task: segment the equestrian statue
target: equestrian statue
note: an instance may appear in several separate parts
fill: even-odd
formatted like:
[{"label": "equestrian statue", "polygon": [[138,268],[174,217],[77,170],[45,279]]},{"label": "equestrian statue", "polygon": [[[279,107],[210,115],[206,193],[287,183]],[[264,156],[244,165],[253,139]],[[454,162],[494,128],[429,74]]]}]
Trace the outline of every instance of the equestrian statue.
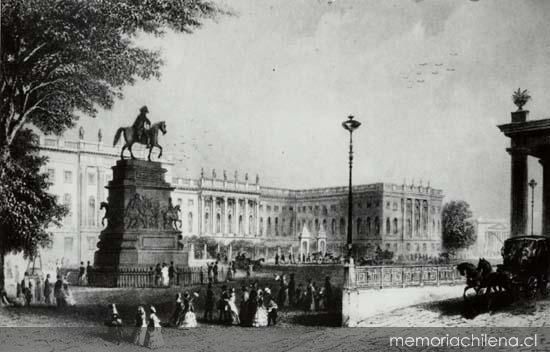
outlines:
[{"label": "equestrian statue", "polygon": [[149,113],[147,106],[143,106],[140,110],[140,113],[132,126],[124,127],[120,127],[115,134],[113,146],[116,146],[120,138],[121,134],[123,134],[125,142],[122,148],[120,156],[124,160],[124,151],[128,148],[132,159],[136,159],[133,154],[132,147],[135,142],[146,146],[149,150],[148,157],[148,161],[151,161],[151,153],[153,148],[156,147],[160,150],[158,158],[162,157],[163,148],[158,143],[159,130],[163,135],[166,134],[166,124],[164,120],[151,125],[150,121],[147,117],[147,113]]}]

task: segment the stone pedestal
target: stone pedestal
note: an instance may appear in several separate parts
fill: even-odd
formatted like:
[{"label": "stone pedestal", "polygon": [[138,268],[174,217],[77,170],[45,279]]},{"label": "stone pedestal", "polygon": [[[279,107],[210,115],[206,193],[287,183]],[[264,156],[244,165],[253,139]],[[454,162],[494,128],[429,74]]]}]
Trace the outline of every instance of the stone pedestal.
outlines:
[{"label": "stone pedestal", "polygon": [[164,176],[166,170],[162,168],[160,163],[140,160],[119,160],[113,169],[113,179],[109,183],[107,187],[109,194],[108,198],[107,215],[108,225],[101,233],[94,261],[96,267],[108,268],[144,266],[153,266],[159,263],[173,263],[179,266],[188,264],[188,252],[178,249],[178,241],[182,233],[178,229],[181,225],[178,206],[173,206],[170,197],[173,188],[165,181]]}]

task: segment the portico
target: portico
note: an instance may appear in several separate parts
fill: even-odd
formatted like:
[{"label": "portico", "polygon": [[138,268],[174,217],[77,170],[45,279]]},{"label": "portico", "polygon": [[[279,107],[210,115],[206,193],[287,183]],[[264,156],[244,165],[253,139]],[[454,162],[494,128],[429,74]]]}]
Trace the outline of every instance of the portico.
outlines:
[{"label": "portico", "polygon": [[542,235],[550,236],[550,119],[546,119],[527,121],[529,111],[519,109],[511,114],[511,123],[497,126],[512,141],[507,151],[511,157],[511,184],[510,195],[511,203],[510,222],[511,236],[528,235],[529,202],[528,183],[528,155],[537,158],[542,166],[543,170],[542,199]]}]

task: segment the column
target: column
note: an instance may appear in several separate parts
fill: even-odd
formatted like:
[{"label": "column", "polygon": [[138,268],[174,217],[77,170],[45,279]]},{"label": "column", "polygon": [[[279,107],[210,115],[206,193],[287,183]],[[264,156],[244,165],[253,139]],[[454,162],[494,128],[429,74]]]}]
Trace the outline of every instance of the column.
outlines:
[{"label": "column", "polygon": [[244,233],[245,235],[249,235],[248,231],[249,229],[249,209],[248,200],[246,197],[244,200],[244,222]]},{"label": "column", "polygon": [[239,198],[236,197],[235,199],[235,203],[234,226],[234,233],[235,233],[240,236],[239,227],[240,206],[239,202]]},{"label": "column", "polygon": [[412,238],[415,238],[415,199],[413,198],[411,198],[411,233],[410,237]]},{"label": "column", "polygon": [[541,234],[545,236],[550,236],[550,155],[540,158],[540,163],[542,164],[543,170],[542,198],[542,229]]},{"label": "column", "polygon": [[228,234],[228,208],[227,204],[228,200],[226,196],[222,199],[224,200],[224,204],[223,227],[223,232],[224,234]]},{"label": "column", "polygon": [[203,234],[204,234],[205,224],[205,211],[204,200],[204,196],[201,194],[199,198],[199,202],[201,203],[200,208],[200,215],[199,213],[200,218],[198,222],[199,226],[198,232],[199,234],[199,236]]},{"label": "column", "polygon": [[259,201],[256,201],[255,204],[255,227],[256,231],[255,235],[258,236],[259,236],[260,231],[259,228],[260,228],[259,221],[260,216],[259,211]]},{"label": "column", "polygon": [[527,235],[528,217],[528,177],[527,150],[520,148],[508,148],[507,150],[511,157],[511,215],[510,219],[511,223],[511,236]]}]

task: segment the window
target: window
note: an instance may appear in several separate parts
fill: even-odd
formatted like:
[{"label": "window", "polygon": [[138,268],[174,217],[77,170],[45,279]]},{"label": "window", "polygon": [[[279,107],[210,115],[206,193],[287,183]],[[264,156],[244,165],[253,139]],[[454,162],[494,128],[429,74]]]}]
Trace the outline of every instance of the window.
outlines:
[{"label": "window", "polygon": [[88,173],[88,185],[96,185],[96,178],[94,173]]},{"label": "window", "polygon": [[48,180],[53,183],[55,183],[55,169],[51,168],[50,168],[48,169],[47,170]]},{"label": "window", "polygon": [[344,218],[342,218],[340,219],[339,230],[340,234],[343,235],[345,234],[345,228],[346,226]]},{"label": "window", "polygon": [[367,208],[370,208],[372,204],[371,203],[369,200],[367,203]]},{"label": "window", "polygon": [[388,234],[388,236],[391,232],[391,227],[390,218],[388,218],[390,217],[386,218],[386,234]]},{"label": "window", "polygon": [[248,232],[249,235],[254,233],[253,228],[254,225],[253,220],[253,216],[251,215],[249,216],[249,220],[248,227],[249,225]]},{"label": "window", "polygon": [[399,209],[398,203],[397,202],[393,202],[393,210],[396,211]]},{"label": "window", "polygon": [[277,216],[275,219],[275,235],[278,236],[279,234],[279,221]]},{"label": "window", "polygon": [[322,210],[322,214],[325,216],[328,215],[328,210],[326,206],[323,206]]},{"label": "window", "polygon": [[331,234],[334,235],[336,234],[336,219],[332,219],[331,226]]},{"label": "window", "polygon": [[95,226],[96,221],[95,216],[95,199],[93,196],[89,198],[88,203],[88,217],[87,222],[88,226]]},{"label": "window", "polygon": [[319,219],[318,221],[318,219],[315,219],[315,230],[317,233],[320,229]]},{"label": "window", "polygon": [[371,221],[370,217],[367,217],[366,224],[366,229],[367,235],[370,235],[372,231],[371,225]]},{"label": "window", "polygon": [[188,202],[188,207],[192,207],[194,204],[194,203],[193,199],[189,199]]},{"label": "window", "polygon": [[408,243],[406,245],[406,249],[409,253],[411,250],[411,245],[412,244]]},{"label": "window", "polygon": [[71,184],[72,182],[72,171],[64,171],[64,183]]},{"label": "window", "polygon": [[269,237],[271,234],[271,219],[269,216],[267,219],[267,228],[266,232]]},{"label": "window", "polygon": [[326,231],[327,229],[327,219],[323,219],[322,226],[323,226],[323,230]]},{"label": "window", "polygon": [[72,214],[72,205],[71,194],[67,193],[65,193],[63,197],[63,204],[67,207],[69,212],[68,211],[67,217],[70,217]]},{"label": "window", "polygon": [[361,234],[363,233],[362,224],[362,219],[360,218],[357,219],[356,228],[357,226],[356,230],[357,234]]},{"label": "window", "polygon": [[378,217],[375,217],[374,224],[375,229],[375,233],[376,235],[380,235],[380,221]]},{"label": "window", "polygon": [[275,205],[277,206],[274,206],[274,211],[277,211],[275,212],[279,211],[279,206]]},{"label": "window", "polygon": [[94,251],[98,248],[96,246],[97,240],[97,238],[95,237],[89,237],[87,238],[88,246],[88,250],[90,251]]},{"label": "window", "polygon": [[243,216],[241,215],[239,215],[238,222],[238,231],[239,229],[238,233],[242,235],[244,230],[243,227]]},{"label": "window", "polygon": [[218,213],[216,215],[216,233],[220,233],[221,231],[221,215],[222,214]]},{"label": "window", "polygon": [[259,232],[260,230],[260,236],[262,236],[264,232],[263,227],[263,217],[260,217],[260,219],[259,223],[260,227]]},{"label": "window", "polygon": [[392,204],[388,201],[387,203],[386,201],[386,209],[390,209],[391,205]]},{"label": "window", "polygon": [[[189,211],[187,220],[188,224],[188,232],[191,233],[193,232],[193,213]],[[231,224],[230,222],[229,224]],[[230,218],[230,215],[229,216]]]},{"label": "window", "polygon": [[209,226],[209,213],[207,212],[206,211],[204,219],[205,227],[204,231],[202,232],[206,233],[208,232]]},{"label": "window", "polygon": [[267,205],[266,209],[267,211],[271,211],[271,206],[269,205]]},{"label": "window", "polygon": [[72,255],[73,249],[73,238],[71,237],[65,237],[64,240],[64,256],[69,257]]},{"label": "window", "polygon": [[395,218],[393,220],[393,232],[394,234],[398,234],[399,231],[398,226],[398,220],[399,219]]}]

